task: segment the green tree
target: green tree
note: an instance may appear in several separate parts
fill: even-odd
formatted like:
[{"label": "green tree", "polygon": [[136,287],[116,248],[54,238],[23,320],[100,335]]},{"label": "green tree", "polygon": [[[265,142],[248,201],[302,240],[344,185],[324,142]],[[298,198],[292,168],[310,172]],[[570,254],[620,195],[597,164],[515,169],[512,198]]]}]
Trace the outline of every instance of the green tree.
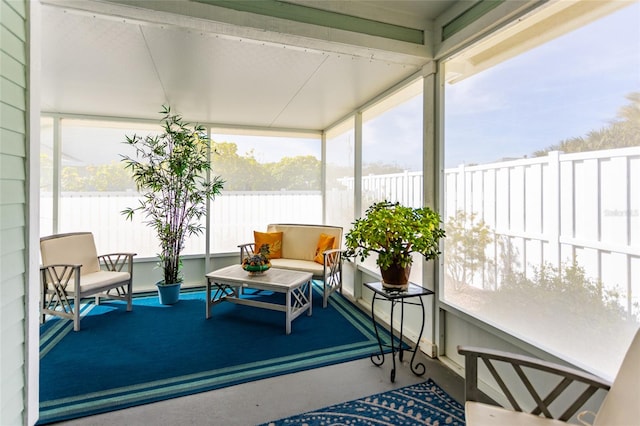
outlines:
[{"label": "green tree", "polygon": [[390,174],[401,173],[405,170],[399,166],[387,164],[380,162],[375,162],[373,163],[367,163],[362,165],[363,170],[362,171],[363,176],[370,175]]},{"label": "green tree", "polygon": [[[225,141],[212,144],[211,166],[215,173],[225,178],[225,191],[278,191],[283,189],[288,190],[319,190],[321,186],[321,161],[312,155],[291,157],[285,157],[277,162],[264,164],[257,161],[253,149],[241,156],[238,152],[238,148],[236,143]],[[113,162],[109,164],[82,166],[67,166],[62,169],[62,186],[64,191],[124,191],[136,188],[130,174],[121,163]],[[45,156],[42,162],[52,161]],[[47,184],[43,179],[42,184]]]},{"label": "green tree", "polygon": [[79,167],[70,166],[66,166],[62,168],[61,177],[61,187],[62,191],[70,191],[75,192],[86,191],[86,179],[81,175]]},{"label": "green tree", "polygon": [[477,220],[477,213],[469,213],[459,210],[456,215],[449,218],[445,226],[447,237],[445,241],[445,248],[446,270],[448,277],[452,280],[455,290],[460,290],[465,286],[471,284],[474,276],[479,269],[483,268],[492,270],[493,261],[486,256],[486,248],[493,240],[490,228],[481,220]]},{"label": "green tree", "polygon": [[247,191],[272,190],[272,179],[269,175],[266,167],[258,162],[255,158],[253,150],[248,152],[245,156],[240,156],[237,151],[238,149],[236,144],[232,142],[219,142],[213,144],[212,165],[212,169],[221,176],[224,176],[226,183],[224,188],[228,191]]},{"label": "green tree", "polygon": [[135,190],[135,184],[131,177],[122,164],[115,162],[108,164],[81,166],[67,166],[63,167],[61,177],[62,191],[81,192],[95,192],[116,191]]},{"label": "green tree", "polygon": [[86,168],[87,172],[87,182],[85,190],[100,191],[116,191],[135,190],[135,184],[129,172],[125,169],[124,164],[117,162],[111,162],[113,163],[94,166],[93,165]]},{"label": "green tree", "polygon": [[321,167],[320,160],[310,154],[309,156],[285,157],[276,163],[270,163],[267,168],[277,186],[274,190],[282,189],[291,190],[319,190],[321,187]]}]

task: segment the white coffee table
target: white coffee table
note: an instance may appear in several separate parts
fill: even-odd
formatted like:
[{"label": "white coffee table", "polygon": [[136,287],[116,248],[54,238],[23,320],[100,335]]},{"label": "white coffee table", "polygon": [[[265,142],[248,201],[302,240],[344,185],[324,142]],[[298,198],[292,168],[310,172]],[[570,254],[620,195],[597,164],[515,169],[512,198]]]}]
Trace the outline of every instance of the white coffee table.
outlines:
[{"label": "white coffee table", "polygon": [[[308,316],[312,316],[312,273],[273,268],[258,275],[251,275],[238,264],[229,266],[219,269],[206,274],[207,281],[206,290],[206,319],[211,318],[211,308],[216,304],[224,301],[267,309],[285,312],[286,316],[286,334],[291,334],[291,322],[306,310]],[[270,303],[241,297],[243,288],[247,288],[285,293],[286,297],[285,304]]]}]

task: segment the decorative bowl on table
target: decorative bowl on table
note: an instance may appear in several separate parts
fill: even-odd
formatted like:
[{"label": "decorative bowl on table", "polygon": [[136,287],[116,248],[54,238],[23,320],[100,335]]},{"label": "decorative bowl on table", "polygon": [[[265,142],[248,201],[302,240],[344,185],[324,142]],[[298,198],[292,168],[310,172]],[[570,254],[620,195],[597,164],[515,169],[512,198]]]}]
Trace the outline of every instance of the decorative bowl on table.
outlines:
[{"label": "decorative bowl on table", "polygon": [[242,266],[245,271],[249,272],[250,275],[258,275],[263,273],[269,269],[270,269],[271,265],[270,263],[265,263],[267,264],[254,264],[256,265],[248,264],[243,264]]},{"label": "decorative bowl on table", "polygon": [[260,247],[258,252],[246,257],[242,261],[242,265],[243,269],[247,271],[250,275],[254,275],[261,274],[268,270],[271,266],[268,255],[269,255],[269,246],[265,244]]}]

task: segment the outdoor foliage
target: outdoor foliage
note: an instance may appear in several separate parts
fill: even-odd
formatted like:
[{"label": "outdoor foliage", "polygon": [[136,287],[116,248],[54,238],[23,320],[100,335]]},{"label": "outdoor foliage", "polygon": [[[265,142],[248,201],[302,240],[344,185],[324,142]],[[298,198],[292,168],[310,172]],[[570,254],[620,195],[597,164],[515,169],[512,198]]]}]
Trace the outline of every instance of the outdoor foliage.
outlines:
[{"label": "outdoor foliage", "polygon": [[[213,153],[211,159],[212,167],[218,174],[225,177],[225,191],[252,191],[311,190],[318,191],[321,187],[321,161],[313,156],[284,157],[279,162],[259,163],[255,157],[253,151],[248,152],[244,155],[239,155],[237,145],[232,142],[211,142]],[[123,163],[116,162],[108,164],[73,166],[63,166],[61,174],[61,187],[63,191],[75,192],[136,191],[136,185]],[[42,174],[40,184],[44,187],[51,187],[51,178]],[[51,163],[49,157],[44,157],[41,161]]]},{"label": "outdoor foliage", "polygon": [[69,166],[62,168],[61,181],[61,187],[63,191],[88,192],[123,191],[135,189],[135,184],[131,178],[130,174],[125,168],[123,164],[113,162],[109,164],[96,165],[77,167]]},{"label": "outdoor foliage", "polygon": [[462,211],[457,211],[455,216],[449,218],[445,227],[448,236],[445,246],[446,272],[454,284],[454,289],[459,290],[465,285],[471,285],[475,274],[483,269],[492,269],[494,261],[488,258],[485,253],[487,246],[493,242],[492,234],[489,227],[482,220],[476,221],[477,213],[466,213]]},{"label": "outdoor foliage", "polygon": [[[445,246],[445,267],[449,289],[455,292],[465,292],[469,290],[477,290],[469,293],[482,298],[482,304],[494,314],[503,310],[502,315],[515,315],[519,317],[540,316],[556,317],[558,312],[563,312],[565,317],[570,317],[582,323],[593,320],[591,327],[606,328],[608,324],[615,324],[621,320],[634,322],[640,320],[632,311],[638,312],[638,306],[634,306],[631,312],[626,310],[622,292],[616,287],[606,286],[600,281],[587,276],[583,267],[576,261],[562,263],[559,268],[547,262],[538,267],[531,266],[529,274],[523,272],[518,251],[506,237],[493,238],[494,231],[482,221],[476,221],[475,214],[470,214],[460,211],[448,220],[446,226],[447,238]],[[486,251],[496,244],[498,256],[496,260],[487,257]],[[500,284],[496,285],[492,270],[498,270]],[[482,293],[473,282],[483,281]],[[484,280],[478,279],[480,273],[485,273]],[[485,281],[497,286],[486,286]]]},{"label": "outdoor foliage", "polygon": [[212,157],[212,165],[220,174],[224,175],[227,183],[225,189],[229,191],[269,191],[292,190],[319,190],[321,186],[321,161],[315,157],[310,155],[305,156],[285,157],[276,162],[266,163],[257,162],[253,151],[249,151],[243,156],[239,155],[237,145],[231,142],[214,142],[214,146],[219,155]]},{"label": "outdoor foliage", "polygon": [[618,112],[618,120],[614,121],[607,126],[603,128],[589,132],[585,137],[575,137],[564,140],[543,150],[534,152],[534,156],[545,156],[551,151],[561,151],[565,153],[592,151],[636,146],[640,146],[640,92],[634,92],[626,96],[630,104],[623,106]]},{"label": "outdoor foliage", "polygon": [[[590,326],[598,327],[608,323],[615,324],[621,320],[637,320],[633,315],[625,310],[620,292],[617,288],[606,288],[601,281],[592,279],[586,276],[584,268],[576,262],[565,262],[559,267],[546,263],[539,267],[535,268],[532,277],[527,277],[523,272],[517,272],[506,278],[494,296],[512,305],[520,306],[523,310],[529,305],[536,306],[539,310],[542,306],[551,316],[553,312],[562,312],[582,322],[592,319],[597,322]],[[566,295],[570,295],[568,301]]]},{"label": "outdoor foliage", "polygon": [[321,187],[321,161],[311,155],[305,156],[285,157],[276,163],[270,163],[266,165],[270,176],[278,187],[272,189],[301,190],[319,190]]},{"label": "outdoor foliage", "polygon": [[[489,228],[481,221],[476,222],[476,213],[457,212],[446,224],[447,236],[445,247],[445,262],[447,286],[456,293],[467,292],[483,299],[482,303],[493,315],[503,303],[506,315],[522,316],[527,314],[546,315],[553,319],[560,311],[576,317],[576,321],[586,318],[593,319],[592,327],[606,328],[606,324],[613,324],[617,321],[638,321],[639,306],[626,306],[624,291],[610,283],[606,285],[587,276],[583,267],[574,259],[557,266],[547,263],[537,267],[522,264],[522,257],[508,235],[494,236],[494,230]],[[626,97],[630,102],[618,111],[617,119],[600,129],[591,131],[585,136],[571,138],[534,153],[535,156],[545,156],[551,151],[561,151],[566,153],[592,151],[640,146],[640,92],[633,92]],[[494,254],[488,257],[489,249]],[[480,281],[483,290],[495,291],[480,291]]]},{"label": "outdoor foliage", "polygon": [[189,123],[183,122],[182,116],[172,114],[169,106],[163,106],[162,126],[165,132],[160,135],[143,137],[136,135],[126,137],[126,143],[135,149],[136,157],[123,156],[123,160],[142,194],[138,207],[125,209],[122,213],[130,220],[137,210],[145,215],[146,223],[156,231],[160,244],[161,251],[158,255],[164,272],[164,283],[169,284],[182,282],[180,254],[184,246],[185,237],[200,233],[204,230],[199,220],[206,214],[206,201],[211,200],[221,193],[224,182],[218,175],[207,180],[206,172],[212,168],[209,159],[209,140],[204,128],[198,124],[191,128]]},{"label": "outdoor foliage", "polygon": [[225,177],[226,183],[225,189],[228,191],[252,191],[267,190],[271,180],[268,174],[268,170],[261,165],[256,159],[252,150],[243,156],[239,156],[237,145],[231,142],[212,142],[216,152],[220,155],[215,155],[211,157],[212,166],[216,171]]}]

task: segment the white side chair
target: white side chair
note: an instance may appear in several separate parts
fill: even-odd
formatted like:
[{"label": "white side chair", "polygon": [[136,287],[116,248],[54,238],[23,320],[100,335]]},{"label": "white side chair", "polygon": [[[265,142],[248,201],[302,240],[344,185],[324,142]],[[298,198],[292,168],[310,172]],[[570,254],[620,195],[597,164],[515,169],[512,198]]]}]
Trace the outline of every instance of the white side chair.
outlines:
[{"label": "white side chair", "polygon": [[[563,425],[577,413],[580,423],[596,426],[623,426],[640,425],[640,399],[638,395],[640,388],[640,331],[637,331],[612,385],[597,377],[578,370],[520,355],[471,347],[458,347],[458,353],[465,355],[465,416],[467,426],[486,425],[498,426],[507,425],[530,426]],[[479,402],[479,393],[477,385],[478,359],[483,361],[514,409],[509,409]],[[510,364],[537,405],[530,413],[525,413],[501,377],[494,364],[502,362]],[[524,372],[528,369],[538,370],[556,376],[558,383],[547,395],[540,395]],[[585,402],[599,389],[609,390],[596,414],[579,411]],[[566,389],[577,382],[583,391],[575,398],[566,399]],[[560,414],[555,417],[551,414],[551,403],[564,400]]]},{"label": "white side chair", "polygon": [[100,303],[100,297],[127,301],[127,311],[132,311],[132,291],[133,253],[112,253],[98,256],[93,236],[89,231],[73,233],[59,234],[41,238],[40,245],[42,264],[41,269],[41,317],[40,322],[44,323],[46,314],[74,319],[74,331],[80,331],[80,300],[94,295],[96,304]]}]

